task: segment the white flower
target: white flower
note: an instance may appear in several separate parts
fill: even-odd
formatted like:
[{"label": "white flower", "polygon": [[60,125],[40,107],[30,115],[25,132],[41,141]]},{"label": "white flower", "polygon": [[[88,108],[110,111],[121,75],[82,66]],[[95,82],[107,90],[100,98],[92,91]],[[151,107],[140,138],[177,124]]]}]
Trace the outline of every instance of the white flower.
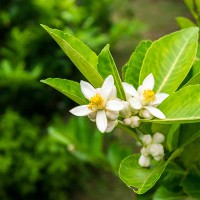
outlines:
[{"label": "white flower", "polygon": [[157,143],[157,144],[161,143],[165,140],[165,136],[161,133],[158,132],[154,134],[153,137],[153,143]]},{"label": "white flower", "polygon": [[[81,90],[85,98],[89,100],[89,104],[88,105],[84,105],[78,106],[70,110],[71,113],[77,116],[88,116],[92,121],[96,121],[97,128],[103,133],[104,132],[105,132],[108,126],[108,119],[106,118],[114,118],[116,119],[116,115],[118,115],[119,111],[123,109],[123,104],[117,99],[116,94],[116,89],[114,85],[114,80],[112,74],[105,79],[105,80],[101,88],[99,88],[95,89],[92,85],[87,82],[83,81],[80,82]],[[109,116],[107,117],[106,113],[107,112]],[[113,111],[113,117],[112,115],[111,117],[112,113]],[[109,115],[108,111],[110,112]]]},{"label": "white flower", "polygon": [[142,147],[141,151],[140,151],[142,155],[147,156],[149,156],[149,153],[147,148],[146,147]]},{"label": "white flower", "polygon": [[150,162],[151,160],[149,156],[147,156],[141,155],[138,162],[141,167],[149,167],[150,166]]},{"label": "white flower", "polygon": [[[146,110],[152,115],[160,119],[164,119],[166,118],[164,114],[157,108],[156,107],[164,100],[168,97],[168,94],[164,93],[160,93],[156,94],[153,90],[154,86],[154,78],[152,73],[145,78],[142,84],[142,85],[139,86],[137,92],[133,86],[127,83],[123,83],[123,86],[125,91],[126,97],[130,104],[132,108],[132,109],[137,110]],[[149,114],[146,118],[146,113],[141,113],[139,114],[145,118],[151,119],[150,118]]]},{"label": "white flower", "polygon": [[132,127],[130,128],[135,128],[140,126],[141,122],[140,123],[140,118],[137,116],[132,116],[128,118],[125,118],[124,121],[125,125]]}]

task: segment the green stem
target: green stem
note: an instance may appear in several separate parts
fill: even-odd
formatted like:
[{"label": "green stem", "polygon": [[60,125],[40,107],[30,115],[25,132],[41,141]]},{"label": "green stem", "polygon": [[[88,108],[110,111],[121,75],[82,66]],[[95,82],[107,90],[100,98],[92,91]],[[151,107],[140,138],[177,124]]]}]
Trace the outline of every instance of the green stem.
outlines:
[{"label": "green stem", "polygon": [[118,127],[125,131],[126,132],[130,135],[137,141],[141,143],[141,141],[137,134],[131,129],[126,126],[125,126],[123,122],[119,120]]}]

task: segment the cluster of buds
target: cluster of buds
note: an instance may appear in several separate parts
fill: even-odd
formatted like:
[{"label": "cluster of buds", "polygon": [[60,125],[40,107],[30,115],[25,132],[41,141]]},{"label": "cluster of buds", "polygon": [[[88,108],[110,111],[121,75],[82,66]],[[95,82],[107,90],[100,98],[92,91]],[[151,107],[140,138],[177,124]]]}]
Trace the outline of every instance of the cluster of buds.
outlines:
[{"label": "cluster of buds", "polygon": [[154,160],[158,161],[162,159],[163,159],[164,155],[164,149],[162,144],[160,143],[164,142],[165,137],[164,136],[164,135],[158,132],[154,134],[153,137],[149,134],[147,135],[143,135],[142,138],[142,142],[143,146],[141,150],[141,155],[138,162],[141,167],[149,167],[151,163],[151,159],[153,158]]}]

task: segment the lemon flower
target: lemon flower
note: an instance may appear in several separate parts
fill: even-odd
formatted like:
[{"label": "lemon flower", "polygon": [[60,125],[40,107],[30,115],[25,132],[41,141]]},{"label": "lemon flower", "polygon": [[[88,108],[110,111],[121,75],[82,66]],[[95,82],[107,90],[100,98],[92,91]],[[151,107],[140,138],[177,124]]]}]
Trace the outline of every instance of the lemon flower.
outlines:
[{"label": "lemon flower", "polygon": [[131,108],[137,112],[138,111],[139,111],[139,115],[144,118],[150,119],[154,116],[160,119],[164,119],[166,118],[165,115],[156,107],[169,96],[165,93],[156,93],[153,91],[154,85],[154,78],[152,73],[145,78],[142,84],[142,85],[139,86],[137,92],[136,90],[133,86],[127,83],[123,83],[123,85],[126,95],[126,97],[130,104]]},{"label": "lemon flower", "polygon": [[117,125],[116,120],[119,114],[119,111],[123,109],[123,104],[117,99],[116,92],[116,88],[114,84],[114,80],[112,74],[105,79],[105,80],[101,88],[99,88],[95,89],[90,83],[83,81],[80,82],[81,90],[85,98],[89,100],[89,104],[85,105],[78,106],[70,110],[71,113],[77,116],[88,116],[92,121],[96,121],[97,128],[103,133],[104,131],[109,132]]}]

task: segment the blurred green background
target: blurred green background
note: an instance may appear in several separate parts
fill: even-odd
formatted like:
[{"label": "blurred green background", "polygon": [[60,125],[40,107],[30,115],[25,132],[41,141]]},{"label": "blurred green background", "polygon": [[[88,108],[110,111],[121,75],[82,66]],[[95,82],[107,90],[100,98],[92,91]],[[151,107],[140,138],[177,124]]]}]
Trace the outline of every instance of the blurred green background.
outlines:
[{"label": "blurred green background", "polygon": [[0,200],[33,200],[37,199],[54,200],[97,200],[101,199],[108,200],[129,200],[135,198],[133,193],[117,178],[117,172],[120,161],[134,150],[135,142],[130,142],[129,137],[124,135],[117,128],[114,133],[104,135],[98,132],[90,121],[85,118],[74,118],[68,112],[75,104],[64,96],[39,82],[39,80],[50,77],[55,77],[71,79],[78,81],[84,79],[82,76],[49,35],[43,30],[39,24],[44,24],[67,32],[79,38],[92,48],[98,54],[107,43],[111,43],[111,50],[119,68],[126,62],[137,44],[143,39],[156,39],[165,34],[178,29],[175,20],[176,16],[190,16],[188,11],[182,0],[123,0],[104,0],[100,1],[88,0],[0,0],[0,137]]}]

